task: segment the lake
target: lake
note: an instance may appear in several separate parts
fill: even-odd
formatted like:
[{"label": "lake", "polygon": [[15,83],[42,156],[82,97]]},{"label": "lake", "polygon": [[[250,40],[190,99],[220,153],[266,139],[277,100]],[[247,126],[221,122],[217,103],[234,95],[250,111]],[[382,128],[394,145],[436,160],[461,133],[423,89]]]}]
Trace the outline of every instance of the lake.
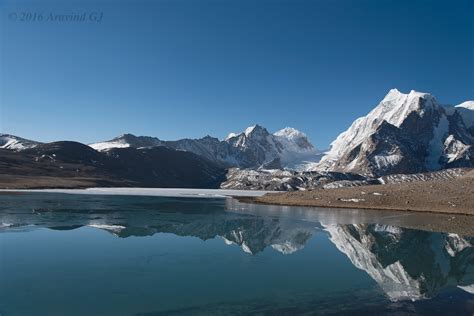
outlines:
[{"label": "lake", "polygon": [[474,311],[474,236],[464,236],[454,231],[436,231],[432,226],[427,230],[426,222],[447,222],[451,216],[378,211],[320,209],[242,204],[231,198],[200,198],[192,197],[77,195],[57,193],[0,194],[0,315],[7,315],[276,315],[472,315]]}]

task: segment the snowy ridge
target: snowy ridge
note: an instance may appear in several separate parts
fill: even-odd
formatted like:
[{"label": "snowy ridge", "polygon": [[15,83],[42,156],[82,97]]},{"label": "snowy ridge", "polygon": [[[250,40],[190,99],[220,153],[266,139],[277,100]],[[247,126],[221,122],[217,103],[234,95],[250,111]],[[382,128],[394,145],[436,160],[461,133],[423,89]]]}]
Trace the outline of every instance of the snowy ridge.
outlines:
[{"label": "snowy ridge", "polygon": [[317,163],[322,155],[311,143],[303,132],[293,128],[287,127],[271,134],[264,128],[258,125],[255,125],[248,128],[242,133],[238,134],[232,133],[225,140],[237,148],[241,148],[245,149],[255,147],[259,147],[266,152],[263,163],[268,163],[275,159],[279,159],[282,168],[293,170],[306,170],[308,164]]},{"label": "snowy ridge", "polygon": [[245,131],[233,137],[227,139],[226,142],[237,151],[236,155],[240,157],[236,160],[242,160],[244,167],[256,167],[262,164],[268,163],[278,158],[283,149],[282,146],[265,128],[258,125],[254,125],[245,129]]},{"label": "snowy ridge", "polygon": [[0,134],[0,148],[12,150],[17,151],[21,151],[27,149],[36,147],[38,145],[42,143],[40,143],[35,141],[29,140],[19,137],[13,135],[5,134]]},{"label": "snowy ridge", "polygon": [[460,114],[467,128],[474,128],[474,101],[467,101],[465,102],[460,104],[456,106],[455,105],[455,110]]},{"label": "snowy ridge", "polygon": [[474,110],[474,101],[468,101],[464,102],[454,107],[459,108],[464,108],[472,110]]},{"label": "snowy ridge", "polygon": [[[286,127],[272,134],[276,136],[284,138],[288,140],[290,140],[307,139],[307,135],[302,132],[298,130],[291,127]],[[309,149],[311,149],[314,147],[310,144],[308,144]]]},{"label": "snowy ridge", "polygon": [[229,167],[258,168],[265,164],[273,163],[277,168],[304,169],[309,165],[317,163],[322,155],[310,142],[305,134],[293,128],[287,127],[271,135],[264,127],[257,124],[246,128],[242,133],[231,133],[222,141],[216,138],[209,136],[197,139],[183,139],[175,141],[163,141],[155,137],[137,136],[130,134],[125,134],[108,141],[88,145],[98,151],[105,151],[115,148],[124,148],[131,147],[135,148],[163,146],[177,150],[189,151],[221,165]]},{"label": "snowy ridge", "polygon": [[324,153],[317,150],[311,143],[304,133],[291,127],[287,127],[272,134],[281,145],[283,149],[280,155],[282,165],[289,169],[293,170],[302,171],[311,169],[312,166],[319,162]]},{"label": "snowy ridge", "polygon": [[257,128],[258,128],[258,125],[252,125],[254,126],[247,127],[244,132],[244,134],[248,137],[250,136],[253,131]]},{"label": "snowy ridge", "polygon": [[420,108],[420,98],[427,98],[428,101],[425,107],[436,107],[436,102],[432,96],[426,93],[417,92],[413,90],[408,94],[404,94],[396,89],[391,89],[381,102],[369,114],[354,121],[347,131],[342,133],[331,143],[329,152],[322,158],[318,168],[330,168],[337,159],[338,161],[347,150],[355,147],[371,136],[377,129],[383,121],[385,121],[397,127],[401,125],[408,114]]},{"label": "snowy ridge", "polygon": [[136,136],[132,134],[123,134],[113,139],[108,141],[90,144],[89,146],[98,151],[106,151],[110,149],[117,148],[127,148],[131,147],[136,148],[161,146],[161,141],[157,138],[145,136]]},{"label": "snowy ridge", "polygon": [[393,88],[376,107],[364,117],[359,118],[344,132],[339,135],[331,144],[331,148],[322,158],[320,163],[309,170],[323,170],[349,172],[356,172],[371,176],[377,176],[400,173],[413,173],[438,170],[453,167],[474,167],[474,110],[474,101],[469,101],[454,107],[446,107],[439,105],[432,95],[415,91],[405,94]]}]

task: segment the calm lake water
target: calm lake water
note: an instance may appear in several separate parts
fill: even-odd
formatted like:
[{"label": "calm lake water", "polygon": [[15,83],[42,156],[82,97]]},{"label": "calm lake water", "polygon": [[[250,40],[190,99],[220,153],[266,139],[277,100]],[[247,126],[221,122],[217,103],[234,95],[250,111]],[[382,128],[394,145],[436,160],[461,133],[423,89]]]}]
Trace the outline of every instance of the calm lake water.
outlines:
[{"label": "calm lake water", "polygon": [[[435,217],[398,213],[248,205],[229,198],[197,198],[82,195],[29,193],[14,195],[0,195],[0,315],[236,315],[313,315],[473,315],[474,308],[474,237],[446,232],[428,232],[415,228]],[[436,220],[450,220],[439,215]]]}]

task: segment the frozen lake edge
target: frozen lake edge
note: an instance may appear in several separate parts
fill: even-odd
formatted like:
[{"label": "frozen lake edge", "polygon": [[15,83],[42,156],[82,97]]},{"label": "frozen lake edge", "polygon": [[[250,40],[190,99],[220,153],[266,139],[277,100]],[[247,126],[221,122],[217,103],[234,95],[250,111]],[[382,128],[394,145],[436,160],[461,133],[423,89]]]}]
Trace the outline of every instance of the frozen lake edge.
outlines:
[{"label": "frozen lake edge", "polygon": [[267,193],[271,193],[276,191],[243,190],[210,189],[197,189],[175,188],[88,188],[86,189],[0,189],[0,192],[27,192],[50,193],[78,194],[93,195],[116,195],[139,196],[151,196],[174,197],[224,198],[240,196],[251,197],[256,197],[261,196]]}]

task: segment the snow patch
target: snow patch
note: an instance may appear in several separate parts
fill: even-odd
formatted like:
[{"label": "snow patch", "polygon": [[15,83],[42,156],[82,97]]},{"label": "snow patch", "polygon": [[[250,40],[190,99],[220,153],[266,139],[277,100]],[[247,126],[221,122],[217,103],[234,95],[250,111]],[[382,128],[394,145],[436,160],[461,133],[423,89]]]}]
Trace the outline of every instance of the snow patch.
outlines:
[{"label": "snow patch", "polygon": [[229,133],[227,137],[225,138],[225,142],[226,141],[234,137],[238,136],[238,134],[232,132],[230,133]]},{"label": "snow patch", "polygon": [[350,198],[348,199],[344,198],[340,198],[340,201],[347,202],[352,202],[357,203],[363,201],[365,201],[365,199]]},{"label": "snow patch", "polygon": [[457,287],[469,293],[474,294],[474,284],[470,284],[472,285],[460,286]]},{"label": "snow patch", "polygon": [[391,154],[386,155],[377,155],[373,157],[375,165],[376,165],[379,170],[384,170],[390,167],[398,164],[402,159],[401,155],[395,154]]},{"label": "snow patch", "polygon": [[119,233],[127,227],[120,225],[116,225],[98,224],[89,224],[88,227],[97,228],[95,229],[100,229],[112,232],[116,234],[117,234]]},{"label": "snow patch", "polygon": [[105,151],[114,148],[129,148],[130,146],[130,144],[123,141],[112,141],[110,142],[106,142],[90,144],[89,146],[98,151]]},{"label": "snow patch", "polygon": [[15,151],[20,151],[36,147],[40,143],[12,135],[6,134],[0,134],[0,148],[7,149]]}]

